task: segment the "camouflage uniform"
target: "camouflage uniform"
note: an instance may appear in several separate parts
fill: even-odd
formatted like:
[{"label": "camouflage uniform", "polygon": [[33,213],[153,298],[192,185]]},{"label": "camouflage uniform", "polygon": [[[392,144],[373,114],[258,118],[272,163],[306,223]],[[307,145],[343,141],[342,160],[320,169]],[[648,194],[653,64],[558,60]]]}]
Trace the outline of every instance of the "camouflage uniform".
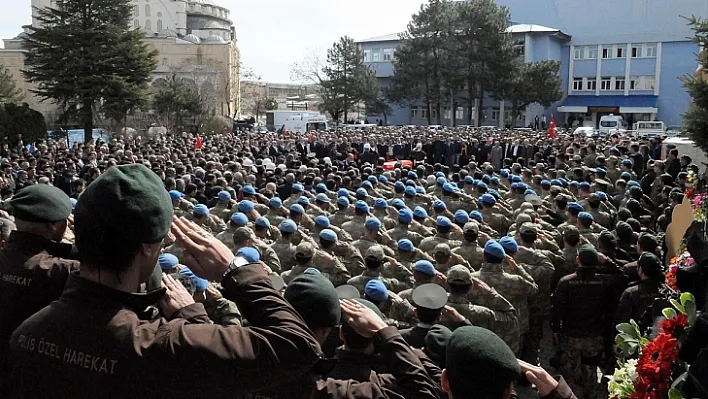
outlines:
[{"label": "camouflage uniform", "polygon": [[357,216],[357,217],[340,225],[341,229],[348,233],[351,237],[361,237],[365,231],[365,227],[366,217]]},{"label": "camouflage uniform", "polygon": [[452,250],[454,254],[458,255],[467,261],[470,265],[474,271],[479,270],[479,269],[484,261],[484,252],[483,248],[479,246],[477,241],[473,242],[465,241],[461,245],[457,247]]},{"label": "camouflage uniform", "polygon": [[352,220],[351,216],[347,214],[345,210],[338,210],[337,212],[332,215],[329,216],[330,223],[333,225],[341,227],[342,226],[346,223]]},{"label": "camouflage uniform", "polygon": [[312,265],[318,269],[322,274],[330,280],[335,287],[347,283],[351,276],[345,266],[338,257],[331,252],[331,250],[319,249],[312,261]]},{"label": "camouflage uniform", "polygon": [[391,229],[387,230],[387,234],[391,237],[394,242],[397,242],[401,239],[408,238],[414,245],[414,246],[418,247],[424,238],[423,236],[411,230],[410,229],[410,225],[400,224]]},{"label": "camouflage uniform", "polygon": [[372,270],[368,269],[363,271],[360,275],[351,278],[346,283],[355,287],[362,293],[365,291],[366,284],[371,280],[377,279],[383,282],[387,289],[396,293],[408,288],[406,285],[395,279],[383,277],[381,273],[377,270]]},{"label": "camouflage uniform", "polygon": [[381,245],[386,255],[391,257],[396,256],[394,252],[390,247],[380,244],[377,240],[373,239],[369,235],[361,236],[360,234],[361,238],[353,242],[352,246],[358,250],[360,254],[366,254],[366,251],[371,247],[377,245]]},{"label": "camouflage uniform", "polygon": [[281,270],[286,271],[291,269],[296,265],[295,258],[295,254],[296,246],[288,240],[281,237],[271,247],[276,254],[279,260],[280,260]]},{"label": "camouflage uniform", "polygon": [[279,225],[285,218],[282,214],[276,213],[274,209],[269,209],[267,213],[261,214],[268,219],[272,226],[279,226]]},{"label": "camouflage uniform", "polygon": [[422,240],[420,247],[421,251],[425,252],[429,254],[433,254],[435,247],[440,244],[448,244],[452,248],[459,246],[462,243],[459,241],[452,240],[449,233],[444,234],[440,233],[436,233],[434,237],[428,237]]},{"label": "camouflage uniform", "polygon": [[365,268],[364,259],[360,251],[351,245],[351,244],[339,241],[332,252],[341,259],[342,259],[345,266],[351,275],[356,275],[361,273]]},{"label": "camouflage uniform", "polygon": [[386,230],[392,229],[398,225],[398,221],[390,217],[388,210],[374,210],[374,216],[378,218],[382,223],[382,227]]},{"label": "camouflage uniform", "polygon": [[229,248],[233,252],[234,249],[233,236],[236,229],[230,226],[227,229],[217,234],[215,237]]},{"label": "camouflage uniform", "polygon": [[[467,296],[449,294],[447,304],[456,310],[463,316],[469,320],[473,325],[487,329],[498,335],[512,349],[519,346],[519,337],[518,322],[513,305],[494,290],[490,293],[486,295],[491,297],[485,300],[485,306],[473,304]],[[473,303],[480,303],[476,301]]]},{"label": "camouflage uniform", "polygon": [[233,213],[228,206],[228,202],[220,201],[214,207],[209,210],[210,214],[221,219],[225,222],[229,221],[231,216]]},{"label": "camouflage uniform", "polygon": [[286,285],[290,283],[293,279],[304,273],[308,268],[313,266],[308,265],[306,266],[293,266],[290,270],[284,271],[281,275],[282,278]]},{"label": "camouflage uniform", "polygon": [[257,239],[254,242],[255,247],[260,251],[261,255],[261,261],[271,269],[274,273],[280,273],[282,269],[279,257],[273,248],[273,246],[262,241]]},{"label": "camouflage uniform", "polygon": [[485,222],[500,236],[505,236],[508,229],[511,224],[510,220],[506,217],[498,213],[495,213],[492,209],[486,208],[480,212],[483,217]]},{"label": "camouflage uniform", "polygon": [[560,342],[560,372],[566,379],[568,384],[576,396],[583,399],[599,399],[605,397],[602,393],[603,389],[597,378],[597,367],[582,363],[582,359],[599,358],[604,351],[603,341],[602,337],[574,338],[575,337],[562,336]]},{"label": "camouflage uniform", "polygon": [[611,218],[610,214],[601,211],[597,208],[590,208],[589,212],[593,217],[596,223],[607,229],[611,228]]}]

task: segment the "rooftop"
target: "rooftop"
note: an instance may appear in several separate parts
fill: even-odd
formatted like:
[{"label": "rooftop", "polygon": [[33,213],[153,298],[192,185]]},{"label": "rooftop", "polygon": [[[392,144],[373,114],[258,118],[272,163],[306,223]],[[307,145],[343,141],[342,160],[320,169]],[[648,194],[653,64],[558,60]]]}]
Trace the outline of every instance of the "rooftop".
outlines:
[{"label": "rooftop", "polygon": [[552,28],[540,25],[528,24],[516,24],[508,27],[505,31],[507,33],[554,33],[563,36],[571,37],[557,28]]},{"label": "rooftop", "polygon": [[400,40],[399,33],[393,33],[395,34],[390,34],[388,35],[370,38],[357,41],[357,43],[376,42],[394,41],[398,41]]}]

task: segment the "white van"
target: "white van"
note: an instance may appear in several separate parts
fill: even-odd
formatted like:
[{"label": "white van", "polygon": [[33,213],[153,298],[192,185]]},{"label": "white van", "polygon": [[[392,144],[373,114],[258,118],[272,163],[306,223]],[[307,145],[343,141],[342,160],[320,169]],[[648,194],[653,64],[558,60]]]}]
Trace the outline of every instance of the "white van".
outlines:
[{"label": "white van", "polygon": [[660,121],[641,121],[634,123],[634,129],[639,137],[646,138],[660,137],[666,134],[666,130],[664,122]]},{"label": "white van", "polygon": [[623,130],[627,129],[627,124],[621,115],[608,114],[608,115],[601,116],[599,124],[599,131],[601,135],[609,135],[611,130]]}]

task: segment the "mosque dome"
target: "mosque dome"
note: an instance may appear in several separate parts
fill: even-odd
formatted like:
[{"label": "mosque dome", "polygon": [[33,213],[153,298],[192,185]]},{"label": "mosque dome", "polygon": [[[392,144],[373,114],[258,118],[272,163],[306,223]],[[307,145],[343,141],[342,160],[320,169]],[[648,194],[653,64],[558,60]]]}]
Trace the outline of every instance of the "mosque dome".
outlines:
[{"label": "mosque dome", "polygon": [[214,35],[211,35],[204,39],[204,42],[217,43],[226,43],[224,39],[222,37]]},{"label": "mosque dome", "polygon": [[183,37],[183,40],[194,43],[195,44],[199,44],[201,43],[201,39],[197,36],[193,34],[188,34]]}]

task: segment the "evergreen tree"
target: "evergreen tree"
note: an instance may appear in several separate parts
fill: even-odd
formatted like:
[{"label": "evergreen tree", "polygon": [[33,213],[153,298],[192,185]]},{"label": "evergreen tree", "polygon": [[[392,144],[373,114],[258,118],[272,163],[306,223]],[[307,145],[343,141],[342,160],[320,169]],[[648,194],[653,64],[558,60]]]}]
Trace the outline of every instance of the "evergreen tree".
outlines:
[{"label": "evergreen tree", "polygon": [[18,89],[12,76],[8,70],[1,65],[0,66],[0,104],[11,103],[19,103],[23,98],[22,90]]},{"label": "evergreen tree", "polygon": [[700,147],[708,153],[708,50],[708,21],[702,19],[690,18],[689,24],[694,32],[694,41],[700,45],[702,50],[698,56],[698,68],[694,76],[688,76],[681,77],[684,85],[692,99],[688,106],[687,112],[683,115],[684,127],[691,139]]},{"label": "evergreen tree", "polygon": [[57,0],[54,7],[37,10],[39,25],[31,28],[25,43],[28,69],[24,72],[27,79],[37,84],[36,94],[41,98],[55,101],[66,110],[75,113],[84,128],[85,140],[91,139],[95,109],[101,107],[110,116],[116,118],[126,114],[131,109],[144,104],[151,73],[156,65],[156,52],[150,50],[142,40],[144,34],[139,30],[129,28],[132,6],[130,0]]}]

